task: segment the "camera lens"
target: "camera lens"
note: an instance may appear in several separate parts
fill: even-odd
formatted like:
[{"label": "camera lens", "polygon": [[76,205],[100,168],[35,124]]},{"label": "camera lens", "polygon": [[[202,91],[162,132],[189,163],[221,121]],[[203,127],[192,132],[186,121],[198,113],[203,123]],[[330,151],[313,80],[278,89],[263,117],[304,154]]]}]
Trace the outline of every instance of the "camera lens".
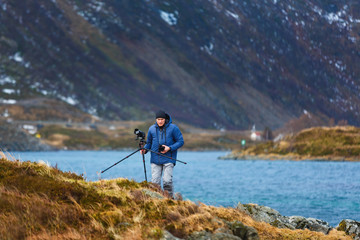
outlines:
[{"label": "camera lens", "polygon": [[140,130],[136,128],[134,131],[134,133],[137,137],[136,140],[140,139],[141,140],[145,140],[145,133]]},{"label": "camera lens", "polygon": [[165,147],[163,146],[159,146],[159,152],[161,152],[165,150]]}]

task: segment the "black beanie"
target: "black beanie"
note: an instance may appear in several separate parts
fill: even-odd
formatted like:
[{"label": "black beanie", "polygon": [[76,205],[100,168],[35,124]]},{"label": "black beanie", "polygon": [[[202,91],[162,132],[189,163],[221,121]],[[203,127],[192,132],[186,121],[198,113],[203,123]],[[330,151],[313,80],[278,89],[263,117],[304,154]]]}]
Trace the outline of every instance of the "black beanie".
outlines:
[{"label": "black beanie", "polygon": [[167,118],[167,114],[163,111],[161,110],[157,112],[156,113],[156,120],[158,118],[162,118],[166,119]]}]

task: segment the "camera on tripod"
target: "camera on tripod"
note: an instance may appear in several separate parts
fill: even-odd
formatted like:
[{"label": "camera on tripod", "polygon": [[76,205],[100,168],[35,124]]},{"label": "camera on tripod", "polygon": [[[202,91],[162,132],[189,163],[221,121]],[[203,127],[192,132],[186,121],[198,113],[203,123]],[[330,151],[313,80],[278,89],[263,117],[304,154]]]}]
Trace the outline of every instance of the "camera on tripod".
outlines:
[{"label": "camera on tripod", "polygon": [[[157,152],[150,149],[145,149],[144,146],[146,142],[145,139],[145,133],[136,128],[134,131],[134,133],[137,137],[136,136],[136,140],[140,140],[139,143],[139,148],[135,151],[128,155],[122,159],[104,170],[101,171],[101,173],[103,173],[116,165],[121,162],[133,155],[137,152],[141,150],[149,151],[155,154],[180,162],[184,164],[188,164],[187,163],[173,158],[160,153],[158,153],[161,152],[165,150],[165,147],[163,146],[159,146],[159,151],[160,152]],[[145,181],[147,181],[147,177],[145,163],[145,159],[144,154],[142,154],[143,162],[144,167]]]},{"label": "camera on tripod", "polygon": [[134,131],[134,133],[137,137],[136,136],[136,140],[144,141],[145,139],[145,133],[140,130],[136,128]]}]

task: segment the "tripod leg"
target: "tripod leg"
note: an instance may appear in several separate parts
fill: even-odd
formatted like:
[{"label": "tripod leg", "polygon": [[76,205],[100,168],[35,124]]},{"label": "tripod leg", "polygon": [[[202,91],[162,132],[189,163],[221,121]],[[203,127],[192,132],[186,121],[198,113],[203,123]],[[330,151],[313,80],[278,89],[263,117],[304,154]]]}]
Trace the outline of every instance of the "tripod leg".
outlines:
[{"label": "tripod leg", "polygon": [[158,155],[171,159],[184,164],[188,164],[187,163],[180,160],[175,159],[171,157],[170,157],[158,152],[156,152],[150,149],[142,148],[148,151],[152,152]]},{"label": "tripod leg", "polygon": [[100,172],[103,173],[109,169],[113,167],[119,163],[123,161],[137,152],[141,150],[141,148],[138,149],[132,153],[122,159],[111,166]]},{"label": "tripod leg", "polygon": [[142,153],[143,162],[144,168],[145,180],[147,183],[147,175],[146,171],[145,158],[144,153]]}]

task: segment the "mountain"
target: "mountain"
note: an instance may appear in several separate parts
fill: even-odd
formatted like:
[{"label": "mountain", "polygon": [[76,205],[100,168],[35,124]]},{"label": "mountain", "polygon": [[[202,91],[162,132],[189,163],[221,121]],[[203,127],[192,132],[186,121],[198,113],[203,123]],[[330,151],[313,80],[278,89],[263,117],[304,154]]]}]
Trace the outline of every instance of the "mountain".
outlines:
[{"label": "mountain", "polygon": [[351,125],[360,125],[360,81],[360,2],[353,0],[307,0],[303,1],[281,0],[201,0],[193,1],[167,0],[110,1],[106,0],[28,0],[0,0],[0,98],[3,104],[16,104],[19,100],[48,97],[64,101],[88,113],[107,119],[141,120],[152,118],[154,112],[160,108],[168,111],[178,121],[209,128],[247,129],[251,126],[277,128],[306,111],[338,121],[345,119]]}]

